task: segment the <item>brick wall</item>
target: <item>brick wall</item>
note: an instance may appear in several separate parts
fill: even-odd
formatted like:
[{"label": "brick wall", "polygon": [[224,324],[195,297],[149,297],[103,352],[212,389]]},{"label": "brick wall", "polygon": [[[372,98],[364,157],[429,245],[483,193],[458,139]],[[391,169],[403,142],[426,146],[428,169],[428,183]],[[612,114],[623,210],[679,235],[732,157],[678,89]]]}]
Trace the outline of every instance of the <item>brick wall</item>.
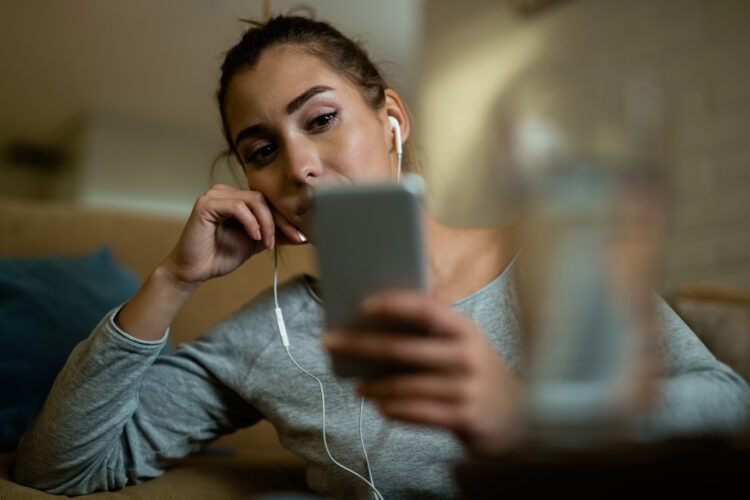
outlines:
[{"label": "brick wall", "polygon": [[[505,3],[483,0],[457,2],[425,2],[424,49],[421,79],[422,94],[416,108],[428,174],[439,181],[450,179],[449,169],[455,170],[455,160],[446,165],[446,128],[435,124],[448,118],[448,108],[470,128],[470,120],[487,120],[487,116],[461,117],[461,102],[472,110],[471,102],[489,104],[513,95],[508,89],[523,88],[526,96],[543,98],[585,95],[604,63],[622,74],[645,75],[664,86],[670,122],[671,136],[667,177],[671,196],[670,231],[665,270],[667,288],[684,282],[705,281],[750,286],[750,2],[741,0],[575,0],[559,2],[529,16],[520,16]],[[487,42],[496,47],[496,66],[514,68],[503,76],[496,76],[494,85],[482,85],[480,76],[462,83],[451,69],[467,68],[467,60],[486,49]],[[592,105],[588,98],[577,99],[573,105],[581,111]],[[471,144],[455,144],[455,148],[472,152],[472,158],[478,154]],[[493,63],[484,64],[486,74],[496,74]],[[523,54],[523,62],[513,59],[516,54]],[[482,92],[495,92],[495,96],[481,96]]]}]

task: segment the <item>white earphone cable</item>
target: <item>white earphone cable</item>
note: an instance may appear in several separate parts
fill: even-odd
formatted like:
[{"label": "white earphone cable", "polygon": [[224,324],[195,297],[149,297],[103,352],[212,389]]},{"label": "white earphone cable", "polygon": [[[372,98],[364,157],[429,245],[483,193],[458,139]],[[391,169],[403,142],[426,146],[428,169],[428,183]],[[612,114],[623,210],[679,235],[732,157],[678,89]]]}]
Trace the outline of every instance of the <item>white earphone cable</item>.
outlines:
[{"label": "white earphone cable", "polygon": [[363,438],[363,428],[362,424],[363,420],[365,398],[363,396],[360,401],[359,424],[359,432],[360,442],[362,450],[366,465],[368,476],[371,484],[374,485],[374,481],[370,464]]},{"label": "white earphone cable", "polygon": [[402,153],[398,152],[400,153],[397,153],[398,159],[397,178],[397,183],[400,183],[401,168],[402,158]]},{"label": "white earphone cable", "polygon": [[328,446],[326,432],[326,411],[324,387],[321,381],[315,376],[303,368],[294,358],[289,349],[289,343],[281,309],[278,302],[278,278],[277,249],[275,246],[274,251],[274,279],[273,286],[275,313],[276,319],[283,345],[289,358],[296,367],[303,373],[314,380],[318,385],[320,389],[322,405],[322,432],[324,448],[330,460],[336,465],[342,469],[352,474],[367,484],[371,489],[375,495],[377,500],[384,500],[383,496],[377,489],[374,484],[372,473],[363,438],[362,427],[362,423],[364,407],[364,396],[360,402],[359,425],[359,437],[365,460],[369,480],[364,477],[355,471],[345,466],[334,458]]}]

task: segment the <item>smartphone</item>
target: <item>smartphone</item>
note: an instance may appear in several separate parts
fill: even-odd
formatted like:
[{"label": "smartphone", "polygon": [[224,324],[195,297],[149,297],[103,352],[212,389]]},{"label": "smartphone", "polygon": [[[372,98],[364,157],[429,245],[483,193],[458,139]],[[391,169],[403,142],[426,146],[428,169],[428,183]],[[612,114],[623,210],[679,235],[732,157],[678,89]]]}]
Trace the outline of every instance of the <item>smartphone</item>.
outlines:
[{"label": "smartphone", "polygon": [[[406,334],[414,334],[414,330],[402,325],[367,322],[360,315],[361,302],[368,296],[390,289],[426,290],[426,279],[423,237],[421,221],[421,185],[419,177],[408,177],[400,184],[385,184],[322,188],[314,194],[312,209],[312,226],[321,277],[321,290],[326,312],[326,325],[328,329],[375,330],[402,331]],[[404,371],[399,367],[348,357],[335,356],[332,361],[335,373],[340,376],[369,376]]]}]

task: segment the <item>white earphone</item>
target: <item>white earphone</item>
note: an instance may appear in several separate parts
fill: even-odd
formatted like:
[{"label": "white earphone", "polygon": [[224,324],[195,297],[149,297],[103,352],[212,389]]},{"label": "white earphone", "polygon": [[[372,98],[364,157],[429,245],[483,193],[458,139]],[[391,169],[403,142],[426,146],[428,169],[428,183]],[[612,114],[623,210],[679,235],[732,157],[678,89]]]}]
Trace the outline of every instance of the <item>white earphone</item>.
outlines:
[{"label": "white earphone", "polygon": [[354,476],[365,483],[373,492],[376,500],[384,500],[382,495],[375,486],[371,467],[364,442],[362,429],[362,425],[364,409],[364,396],[360,400],[359,423],[359,433],[360,443],[365,461],[367,473],[367,478],[336,460],[333,456],[328,446],[326,432],[326,408],[324,388],[323,384],[320,379],[305,369],[295,360],[290,351],[290,343],[287,332],[282,311],[278,301],[278,256],[277,251],[278,247],[274,246],[274,277],[273,285],[274,299],[274,310],[275,318],[281,340],[282,346],[285,350],[289,358],[298,370],[315,381],[318,385],[320,390],[322,406],[322,437],[325,450],[330,460],[338,467]]},{"label": "white earphone", "polygon": [[395,135],[396,145],[395,143],[398,160],[397,178],[397,182],[401,181],[400,180],[402,152],[401,127],[399,121],[393,116],[388,116],[389,119],[391,131],[393,131]]}]

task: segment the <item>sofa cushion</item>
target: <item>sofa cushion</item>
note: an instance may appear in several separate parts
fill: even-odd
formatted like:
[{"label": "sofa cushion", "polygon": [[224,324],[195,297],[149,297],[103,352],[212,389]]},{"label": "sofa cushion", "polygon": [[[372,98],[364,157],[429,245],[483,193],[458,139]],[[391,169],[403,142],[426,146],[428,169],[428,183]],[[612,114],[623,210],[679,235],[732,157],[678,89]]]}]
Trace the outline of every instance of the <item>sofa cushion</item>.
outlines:
[{"label": "sofa cushion", "polygon": [[114,261],[107,246],[82,257],[46,256],[27,258],[0,257],[0,337],[3,343],[0,361],[0,450],[14,449],[21,435],[38,413],[56,376],[77,343],[84,339],[111,308],[130,298],[138,289],[139,281],[135,275]]}]

